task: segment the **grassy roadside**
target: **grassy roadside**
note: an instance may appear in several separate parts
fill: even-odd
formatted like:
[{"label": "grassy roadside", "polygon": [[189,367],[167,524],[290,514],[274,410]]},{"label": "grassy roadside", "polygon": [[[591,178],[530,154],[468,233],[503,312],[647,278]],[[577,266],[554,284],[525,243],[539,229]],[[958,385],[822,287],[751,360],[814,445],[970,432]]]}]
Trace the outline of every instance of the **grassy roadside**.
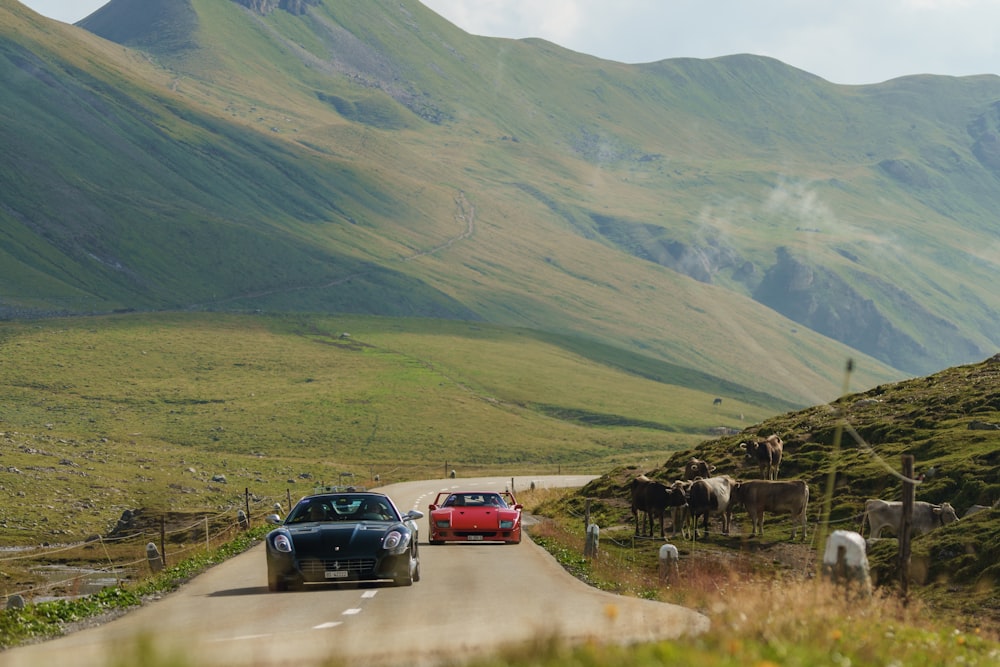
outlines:
[{"label": "grassy roadside", "polygon": [[[660,543],[632,543],[604,540],[597,558],[583,557],[584,539],[578,516],[548,517],[530,529],[531,538],[551,553],[571,573],[594,586],[620,594],[654,599],[697,609],[711,618],[711,630],[697,638],[631,647],[596,645],[569,648],[553,641],[474,663],[475,667],[599,665],[611,664],[638,667],[667,664],[727,666],[812,665],[996,665],[1000,659],[1000,648],[996,628],[967,627],[967,621],[936,611],[915,599],[906,604],[897,596],[880,588],[871,599],[857,598],[821,579],[744,553],[734,553],[711,546],[699,548],[682,544],[681,577],[669,583],[660,582],[654,557]],[[551,504],[552,490],[519,495],[529,509]]]},{"label": "grassy roadside", "polygon": [[106,588],[97,593],[73,599],[62,599],[31,604],[18,608],[6,608],[0,612],[0,650],[30,642],[53,638],[63,634],[78,624],[84,626],[101,618],[112,618],[140,605],[145,601],[172,591],[207,569],[252,547],[272,528],[268,524],[251,529],[214,548],[202,550],[155,575],[148,576],[139,581]]}]

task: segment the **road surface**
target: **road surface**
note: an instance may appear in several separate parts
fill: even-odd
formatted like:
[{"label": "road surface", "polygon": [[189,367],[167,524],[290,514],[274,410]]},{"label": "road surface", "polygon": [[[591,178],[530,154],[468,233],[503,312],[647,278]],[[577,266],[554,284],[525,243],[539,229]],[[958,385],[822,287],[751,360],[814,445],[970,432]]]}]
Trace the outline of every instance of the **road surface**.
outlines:
[{"label": "road surface", "polygon": [[[151,662],[141,651],[152,648],[165,664],[167,656],[186,658],[189,666],[318,666],[341,660],[346,664],[427,666],[469,660],[491,654],[503,646],[556,637],[569,641],[631,642],[660,640],[701,633],[708,629],[707,617],[675,605],[612,595],[592,588],[572,577],[547,553],[528,539],[517,545],[479,543],[429,546],[426,518],[420,521],[422,579],[411,587],[337,585],[310,587],[298,592],[268,593],[263,544],[205,572],[177,591],[106,624],[43,643],[0,652],[1,667],[108,667]],[[418,509],[426,514],[428,505],[440,490],[467,489],[505,490],[511,478],[478,478],[409,482],[383,487],[401,510]],[[580,486],[592,478],[580,476],[541,476],[515,479],[515,487]]]}]

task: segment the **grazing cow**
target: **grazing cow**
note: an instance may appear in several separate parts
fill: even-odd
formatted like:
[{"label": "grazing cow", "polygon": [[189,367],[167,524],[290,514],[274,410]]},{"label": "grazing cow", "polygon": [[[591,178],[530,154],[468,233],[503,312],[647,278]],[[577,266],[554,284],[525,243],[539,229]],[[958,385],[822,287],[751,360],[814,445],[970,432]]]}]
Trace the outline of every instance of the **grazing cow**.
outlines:
[{"label": "grazing cow", "polygon": [[658,516],[660,524],[660,538],[665,537],[664,522],[665,511],[667,507],[674,507],[686,504],[686,498],[681,490],[673,486],[669,487],[657,481],[651,480],[643,474],[633,479],[630,485],[631,497],[631,510],[636,523],[635,535],[640,535],[640,529],[639,512],[645,512],[648,519],[648,536],[653,537],[654,516]]},{"label": "grazing cow", "polygon": [[982,511],[990,509],[990,507],[988,506],[976,504],[977,505],[973,505],[964,513],[962,518],[965,518]]},{"label": "grazing cow", "polygon": [[785,481],[763,480],[750,480],[738,483],[732,494],[732,504],[742,503],[750,516],[753,527],[751,537],[763,535],[763,520],[765,512],[780,513],[790,513],[793,526],[792,540],[796,538],[800,523],[802,528],[802,539],[806,538],[807,511],[809,492],[807,483],[801,480]]},{"label": "grazing cow", "polygon": [[740,448],[745,451],[745,457],[747,465],[757,464],[762,478],[773,480],[777,479],[783,451],[783,441],[778,435],[772,434],[765,439],[739,443]]},{"label": "grazing cow", "polygon": [[713,401],[713,406],[717,406],[722,404],[723,401],[721,397],[716,397]]},{"label": "grazing cow", "polygon": [[722,515],[723,528],[721,532],[725,535],[729,533],[732,512],[731,495],[736,482],[732,477],[725,475],[693,480],[688,496],[688,508],[692,521],[692,539],[697,539],[697,528],[698,518],[703,516],[703,529],[707,537],[709,514],[714,512]]},{"label": "grazing cow", "polygon": [[[887,501],[876,499],[868,499],[865,504],[865,510],[861,526],[863,532],[865,520],[870,524],[870,538],[878,538],[884,528],[890,528],[898,536],[900,532],[902,517],[902,501]],[[937,505],[921,501],[914,501],[911,525],[911,535],[915,537],[939,527],[959,520],[954,508],[947,502]]]},{"label": "grazing cow", "polygon": [[699,477],[706,478],[710,477],[712,472],[716,469],[716,466],[708,464],[707,462],[697,458],[691,458],[685,466],[684,479],[689,481]]}]

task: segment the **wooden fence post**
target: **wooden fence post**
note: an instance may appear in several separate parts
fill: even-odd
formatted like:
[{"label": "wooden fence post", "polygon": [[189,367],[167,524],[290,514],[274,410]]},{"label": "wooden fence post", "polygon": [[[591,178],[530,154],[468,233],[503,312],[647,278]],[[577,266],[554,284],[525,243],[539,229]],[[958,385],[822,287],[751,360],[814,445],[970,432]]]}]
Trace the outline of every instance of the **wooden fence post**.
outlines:
[{"label": "wooden fence post", "polygon": [[165,567],[167,563],[166,555],[165,542],[165,516],[161,514],[160,529],[160,551],[162,563]]}]

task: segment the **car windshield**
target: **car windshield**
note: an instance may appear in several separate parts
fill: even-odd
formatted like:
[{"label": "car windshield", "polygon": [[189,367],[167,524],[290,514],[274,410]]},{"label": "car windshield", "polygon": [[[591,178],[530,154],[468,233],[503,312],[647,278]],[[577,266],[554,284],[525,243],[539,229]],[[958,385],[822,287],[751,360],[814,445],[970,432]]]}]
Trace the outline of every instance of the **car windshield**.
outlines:
[{"label": "car windshield", "polygon": [[399,521],[399,515],[386,497],[372,494],[333,494],[305,498],[296,505],[287,518],[286,523],[324,522],[339,521]]},{"label": "car windshield", "polygon": [[507,504],[502,496],[496,493],[456,493],[449,496],[442,505],[445,506],[491,506],[495,507],[506,508]]}]

